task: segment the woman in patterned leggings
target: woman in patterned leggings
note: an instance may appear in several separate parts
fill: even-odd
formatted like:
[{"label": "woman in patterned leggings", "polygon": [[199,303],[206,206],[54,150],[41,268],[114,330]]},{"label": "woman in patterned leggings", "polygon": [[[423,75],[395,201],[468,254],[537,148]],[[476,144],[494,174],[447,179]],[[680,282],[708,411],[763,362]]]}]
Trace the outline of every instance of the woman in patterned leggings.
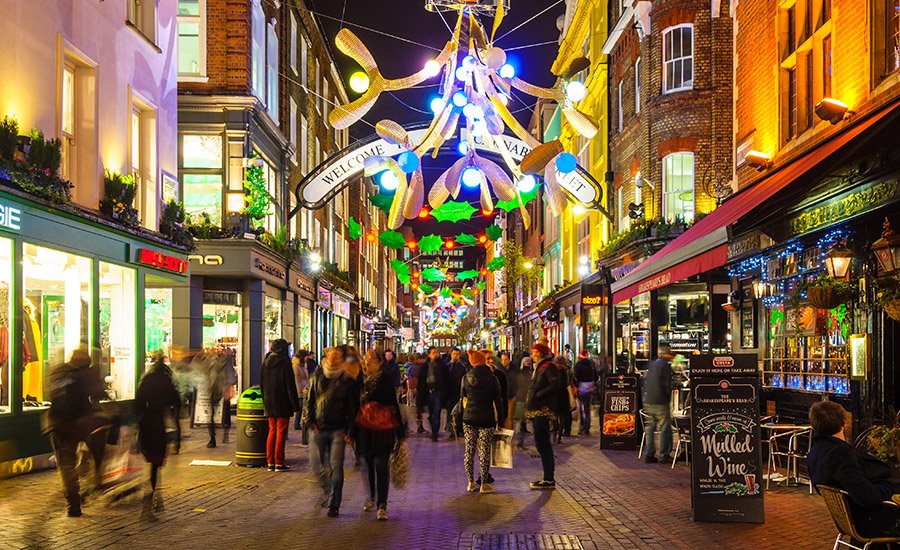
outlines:
[{"label": "woman in patterned leggings", "polygon": [[468,482],[467,491],[474,492],[477,487],[474,478],[474,458],[477,444],[479,456],[480,474],[483,481],[479,490],[482,494],[495,492],[494,486],[488,482],[492,439],[496,426],[504,424],[507,411],[506,399],[501,391],[499,381],[487,365],[485,354],[475,350],[468,350],[468,356],[472,368],[463,379],[461,387],[461,397],[464,405],[463,418],[463,429],[465,440],[465,465]]}]

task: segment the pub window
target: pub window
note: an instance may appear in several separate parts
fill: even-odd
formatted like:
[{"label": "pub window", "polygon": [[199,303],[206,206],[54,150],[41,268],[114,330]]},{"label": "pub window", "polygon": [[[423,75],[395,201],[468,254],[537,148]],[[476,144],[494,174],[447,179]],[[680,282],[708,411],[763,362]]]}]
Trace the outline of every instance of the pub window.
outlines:
[{"label": "pub window", "polygon": [[663,217],[669,220],[679,218],[687,222],[693,221],[694,217],[694,154],[689,152],[681,152],[668,155],[663,159],[663,198],[662,202],[663,212]]},{"label": "pub window", "polygon": [[666,93],[689,89],[693,88],[693,25],[687,24],[668,28],[663,32],[663,92]]},{"label": "pub window", "polygon": [[878,85],[884,78],[900,69],[900,0],[873,0],[871,17],[872,23],[872,66],[873,87]]}]

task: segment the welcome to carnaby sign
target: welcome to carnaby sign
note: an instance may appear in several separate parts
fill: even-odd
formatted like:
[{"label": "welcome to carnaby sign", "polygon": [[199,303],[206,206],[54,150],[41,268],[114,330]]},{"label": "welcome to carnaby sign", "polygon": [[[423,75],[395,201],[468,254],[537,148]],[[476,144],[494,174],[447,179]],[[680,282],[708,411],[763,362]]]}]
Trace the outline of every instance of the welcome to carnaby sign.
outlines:
[{"label": "welcome to carnaby sign", "polygon": [[[310,209],[316,209],[323,206],[355,178],[359,177],[363,172],[365,159],[372,156],[395,156],[404,150],[400,147],[376,136],[372,136],[368,139],[355,143],[327,159],[302,179],[297,188],[296,193],[300,206]],[[575,171],[565,174],[558,174],[559,184],[573,199],[585,204],[601,207],[602,189],[599,183],[579,165]],[[496,138],[513,160],[520,161],[531,149],[526,143],[513,136],[501,135]],[[501,151],[489,147],[476,137],[474,141],[478,151],[488,155],[499,155]],[[423,139],[426,129],[419,128],[408,131],[411,141],[417,143]],[[296,209],[291,215],[296,214]]]}]

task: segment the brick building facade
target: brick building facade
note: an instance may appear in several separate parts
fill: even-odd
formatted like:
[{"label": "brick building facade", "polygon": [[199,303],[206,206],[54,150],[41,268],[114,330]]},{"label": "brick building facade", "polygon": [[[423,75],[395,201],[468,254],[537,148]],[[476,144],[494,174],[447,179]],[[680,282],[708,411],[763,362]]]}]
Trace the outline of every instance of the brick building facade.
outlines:
[{"label": "brick building facade", "polygon": [[[610,26],[615,25],[604,47],[610,62],[610,101],[611,169],[614,174],[613,200],[619,231],[629,228],[629,204],[643,205],[645,219],[679,217],[689,220],[715,209],[717,192],[721,198],[731,192],[731,133],[732,21],[725,4],[724,9],[715,2],[691,0],[672,2],[643,0],[624,10],[614,3]],[[641,189],[636,189],[635,180],[645,182]]]}]

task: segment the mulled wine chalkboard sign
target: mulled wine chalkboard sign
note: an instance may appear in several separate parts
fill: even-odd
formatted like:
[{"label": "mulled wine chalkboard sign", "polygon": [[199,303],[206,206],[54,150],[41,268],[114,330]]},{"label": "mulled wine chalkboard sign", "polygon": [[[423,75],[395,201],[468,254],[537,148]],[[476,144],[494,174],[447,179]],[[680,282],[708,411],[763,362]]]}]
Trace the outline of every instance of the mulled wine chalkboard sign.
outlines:
[{"label": "mulled wine chalkboard sign", "polygon": [[764,521],[763,495],[760,489],[762,478],[759,414],[760,381],[756,354],[733,354],[729,355],[695,355],[690,357],[691,413],[691,464],[693,520],[698,521],[739,522],[760,523]]}]

